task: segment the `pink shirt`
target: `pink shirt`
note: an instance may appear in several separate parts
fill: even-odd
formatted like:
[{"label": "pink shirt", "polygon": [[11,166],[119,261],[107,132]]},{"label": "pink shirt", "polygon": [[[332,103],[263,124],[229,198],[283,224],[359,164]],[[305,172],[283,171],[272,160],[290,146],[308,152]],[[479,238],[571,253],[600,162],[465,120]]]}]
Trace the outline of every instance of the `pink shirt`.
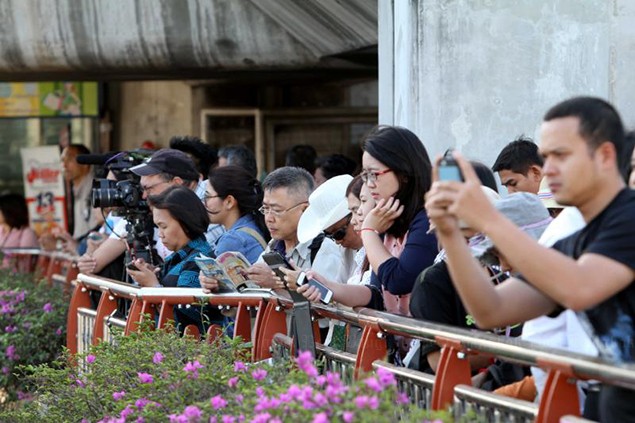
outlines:
[{"label": "pink shirt", "polygon": [[[7,233],[5,228],[0,228],[0,248],[38,248],[39,246],[37,237],[33,230],[27,226],[21,229],[12,229]],[[10,264],[9,257],[5,256],[2,264],[2,268],[7,268]]]}]

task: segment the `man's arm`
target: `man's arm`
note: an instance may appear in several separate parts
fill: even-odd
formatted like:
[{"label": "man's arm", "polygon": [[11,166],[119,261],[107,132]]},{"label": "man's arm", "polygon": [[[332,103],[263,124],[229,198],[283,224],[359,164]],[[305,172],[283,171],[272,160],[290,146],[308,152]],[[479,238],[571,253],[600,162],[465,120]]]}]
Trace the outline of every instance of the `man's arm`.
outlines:
[{"label": "man's arm", "polygon": [[435,182],[435,186],[450,213],[467,222],[472,227],[487,235],[504,255],[514,269],[522,273],[531,284],[556,302],[571,310],[583,310],[594,306],[609,298],[629,285],[635,277],[635,272],[627,266],[609,258],[598,254],[584,254],[577,261],[557,251],[543,247],[506,218],[491,205],[480,189],[478,179],[473,169],[458,153],[456,158],[466,179],[466,183],[448,182]]},{"label": "man's arm", "polygon": [[446,260],[451,278],[467,310],[474,318],[478,326],[483,329],[488,329],[523,322],[548,313],[552,311],[556,304],[543,294],[528,284],[516,278],[510,278],[501,284],[497,285],[492,284],[478,261],[473,256],[458,227],[451,233],[439,231],[437,235],[447,254]]}]

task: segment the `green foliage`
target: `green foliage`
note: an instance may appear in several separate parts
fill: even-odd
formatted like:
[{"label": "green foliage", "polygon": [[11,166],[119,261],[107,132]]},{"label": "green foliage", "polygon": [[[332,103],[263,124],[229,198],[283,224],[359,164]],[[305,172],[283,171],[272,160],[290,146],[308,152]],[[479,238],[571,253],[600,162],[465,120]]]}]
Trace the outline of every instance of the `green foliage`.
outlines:
[{"label": "green foliage", "polygon": [[408,399],[397,391],[394,377],[388,373],[378,373],[351,385],[344,384],[336,374],[319,375],[310,355],[304,354],[296,362],[248,363],[240,340],[224,339],[222,343],[211,345],[163,331],[142,331],[128,336],[115,335],[115,345],[102,343],[85,356],[78,357],[78,367],[64,366],[64,358],[53,365],[30,366],[25,369],[29,383],[36,388],[34,401],[23,403],[21,408],[0,414],[0,421],[23,422],[41,421],[96,422],[134,421],[141,422],[237,422],[244,421],[267,422],[297,421],[316,422],[391,422],[401,417],[406,421],[424,421],[429,414],[406,403]]},{"label": "green foliage", "polygon": [[66,319],[69,301],[60,288],[47,286],[44,282],[36,283],[31,275],[17,274],[4,270],[0,270],[0,376],[1,402],[24,398],[27,390],[24,380],[17,369],[24,365],[35,365],[52,362],[60,356],[66,337]]}]

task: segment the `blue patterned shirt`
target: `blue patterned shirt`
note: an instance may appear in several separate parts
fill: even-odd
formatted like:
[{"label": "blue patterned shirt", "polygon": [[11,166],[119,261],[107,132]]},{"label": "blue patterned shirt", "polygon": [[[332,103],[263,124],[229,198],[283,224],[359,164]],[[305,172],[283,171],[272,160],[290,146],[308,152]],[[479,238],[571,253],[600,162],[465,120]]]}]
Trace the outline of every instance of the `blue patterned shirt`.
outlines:
[{"label": "blue patterned shirt", "polygon": [[193,259],[201,253],[210,257],[215,257],[210,246],[207,242],[204,235],[201,236],[189,242],[186,246],[170,255],[165,259],[161,275],[161,284],[166,287],[181,287],[200,288],[199,275],[199,268]]}]

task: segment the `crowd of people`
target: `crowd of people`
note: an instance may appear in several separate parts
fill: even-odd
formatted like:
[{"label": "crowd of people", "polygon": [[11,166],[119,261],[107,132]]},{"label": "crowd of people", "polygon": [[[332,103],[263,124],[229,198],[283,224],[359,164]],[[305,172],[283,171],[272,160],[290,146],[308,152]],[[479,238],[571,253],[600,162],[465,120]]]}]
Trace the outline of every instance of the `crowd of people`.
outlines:
[{"label": "crowd of people", "polygon": [[[631,245],[635,210],[634,177],[633,133],[626,132],[618,112],[609,103],[593,97],[576,97],[555,105],[543,117],[539,146],[528,137],[519,137],[503,148],[491,169],[452,152],[463,180],[444,180],[439,177],[439,158],[431,162],[423,141],[405,127],[379,126],[365,137],[360,170],[354,160],[336,155],[318,159],[308,146],[297,146],[288,152],[286,165],[271,172],[260,181],[253,154],[245,147],[228,147],[217,151],[201,140],[189,137],[174,139],[169,148],[156,151],[146,162],[131,168],[151,208],[157,263],[140,258],[125,263],[127,221],[76,203],[73,232],[63,235],[81,255],[78,260],[80,271],[120,279],[129,278],[140,286],[197,287],[212,293],[219,289],[219,281],[200,272],[193,259],[200,254],[213,257],[229,251],[241,252],[251,263],[246,275],[250,281],[284,295],[290,290],[300,293],[311,303],[323,300],[322,291],[303,281],[316,280],[332,292],[332,301],[344,307],[367,307],[459,327],[492,331],[506,337],[520,336],[531,341],[622,362],[635,361],[635,249]],[[475,385],[526,400],[537,400],[545,386],[545,373],[476,355],[469,357]],[[591,381],[579,386],[585,416],[604,421],[626,421],[635,416],[635,392]],[[439,361],[439,348],[405,339],[390,339],[390,361],[434,374]],[[11,217],[20,201],[0,196],[0,243],[30,247],[36,243],[24,222]],[[320,322],[323,342],[355,352],[360,333],[325,320]],[[207,321],[227,325],[228,318],[211,309],[175,309],[177,324],[197,324],[203,332]],[[89,171],[66,161],[80,151],[70,145],[62,157],[78,203]],[[262,255],[277,251],[290,263],[280,277],[267,265]],[[505,195],[499,192],[493,173],[498,173]]]}]

